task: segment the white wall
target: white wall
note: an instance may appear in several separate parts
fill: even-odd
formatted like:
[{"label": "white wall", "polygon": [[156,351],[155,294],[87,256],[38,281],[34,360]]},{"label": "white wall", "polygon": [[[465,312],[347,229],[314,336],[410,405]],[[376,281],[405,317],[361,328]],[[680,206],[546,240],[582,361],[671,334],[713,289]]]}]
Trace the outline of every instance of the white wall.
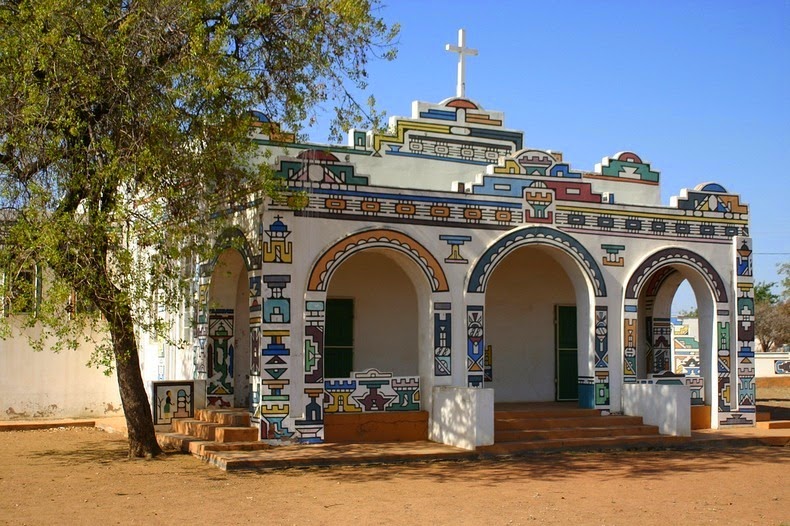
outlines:
[{"label": "white wall", "polygon": [[497,402],[514,401],[549,401],[555,398],[555,344],[554,305],[574,305],[577,300],[569,277],[556,261],[540,247],[522,247],[514,252],[498,265],[489,282],[486,294],[485,333],[488,345],[492,345],[493,363],[493,382],[487,382],[485,386],[494,388]]},{"label": "white wall", "polygon": [[[26,336],[16,336],[5,340],[0,340],[0,407],[0,420],[20,418],[73,418],[82,417],[91,418],[123,415],[116,375],[106,376],[99,369],[86,367],[93,345],[83,344],[76,350],[56,353],[46,349],[40,352],[32,350]],[[32,329],[31,334],[40,335],[40,330]],[[19,330],[12,328],[15,335]],[[10,320],[13,328],[14,321]]]},{"label": "white wall", "polygon": [[755,377],[767,377],[780,376],[790,377],[790,374],[781,375],[777,375],[775,369],[775,360],[781,360],[790,361],[790,351],[786,351],[782,352],[755,352]]},{"label": "white wall", "polygon": [[691,420],[690,389],[684,385],[676,385],[641,383],[623,384],[623,410],[626,415],[642,417],[645,424],[658,426],[660,433],[665,435],[684,436],[691,436]]},{"label": "white wall", "polygon": [[342,263],[332,276],[327,292],[327,298],[353,298],[355,311],[354,330],[354,357],[353,370],[358,371],[373,368],[399,376],[418,375],[418,342],[417,295],[412,281],[398,264],[383,253],[371,249],[357,253]]}]

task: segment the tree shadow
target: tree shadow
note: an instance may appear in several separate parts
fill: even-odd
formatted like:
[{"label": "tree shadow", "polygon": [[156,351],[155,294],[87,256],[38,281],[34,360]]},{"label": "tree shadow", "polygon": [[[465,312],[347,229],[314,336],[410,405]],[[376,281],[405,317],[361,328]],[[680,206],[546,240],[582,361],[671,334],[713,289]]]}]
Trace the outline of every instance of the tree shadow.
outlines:
[{"label": "tree shadow", "polygon": [[[709,472],[719,475],[726,473],[728,466],[771,463],[790,463],[790,456],[784,448],[760,446],[735,449],[702,449],[630,451],[538,453],[514,457],[477,460],[452,460],[404,464],[314,467],[287,470],[280,472],[293,476],[302,476],[307,472],[332,480],[351,482],[364,482],[370,480],[397,480],[400,484],[409,479],[428,479],[439,484],[456,482],[460,480],[473,480],[479,485],[495,486],[518,479],[531,479],[547,481],[560,481],[580,475],[605,473],[637,480],[668,476],[674,473]],[[253,476],[261,474],[246,472],[244,476]]]}]

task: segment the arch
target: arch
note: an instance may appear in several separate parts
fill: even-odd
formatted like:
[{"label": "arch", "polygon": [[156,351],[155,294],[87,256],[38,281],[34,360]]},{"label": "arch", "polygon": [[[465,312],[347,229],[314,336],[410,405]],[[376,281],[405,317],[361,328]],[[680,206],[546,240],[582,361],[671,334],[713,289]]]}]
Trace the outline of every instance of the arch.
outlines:
[{"label": "arch", "polygon": [[686,249],[675,247],[659,250],[644,260],[631,275],[625,291],[625,299],[637,299],[640,292],[654,271],[673,264],[682,264],[698,271],[708,284],[718,303],[728,303],[728,297],[725,285],[719,274],[707,260],[698,254]]},{"label": "arch", "polygon": [[444,292],[449,291],[448,281],[437,259],[421,244],[411,237],[403,233],[387,229],[374,229],[360,232],[344,238],[327,249],[319,258],[313,267],[308,282],[307,291],[325,291],[331,277],[340,263],[357,251],[375,247],[392,249],[406,255],[418,265],[428,280],[432,292]]},{"label": "arch", "polygon": [[236,249],[241,255],[247,271],[254,269],[253,251],[244,233],[238,227],[229,227],[222,231],[222,233],[218,236],[214,246],[215,255],[207,262],[201,265],[201,274],[204,276],[210,276],[214,269],[221,253],[225,250],[230,249]]},{"label": "arch", "polygon": [[563,232],[546,227],[526,227],[509,233],[490,246],[478,260],[471,272],[467,288],[467,292],[485,292],[488,281],[494,269],[504,258],[507,254],[520,247],[536,243],[555,247],[572,256],[588,278],[596,297],[603,297],[607,295],[603,274],[592,256],[577,240]]}]

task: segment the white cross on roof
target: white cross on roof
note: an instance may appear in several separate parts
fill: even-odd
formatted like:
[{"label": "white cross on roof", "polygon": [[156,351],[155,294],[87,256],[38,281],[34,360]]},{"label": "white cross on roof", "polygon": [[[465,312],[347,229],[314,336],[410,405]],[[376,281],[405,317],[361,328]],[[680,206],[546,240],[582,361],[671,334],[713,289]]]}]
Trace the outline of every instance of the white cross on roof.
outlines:
[{"label": "white cross on roof", "polygon": [[461,98],[465,97],[465,55],[476,56],[478,55],[478,50],[465,47],[465,33],[464,29],[459,29],[458,34],[458,45],[446,44],[445,50],[448,51],[458,53],[459,57],[456,96]]}]

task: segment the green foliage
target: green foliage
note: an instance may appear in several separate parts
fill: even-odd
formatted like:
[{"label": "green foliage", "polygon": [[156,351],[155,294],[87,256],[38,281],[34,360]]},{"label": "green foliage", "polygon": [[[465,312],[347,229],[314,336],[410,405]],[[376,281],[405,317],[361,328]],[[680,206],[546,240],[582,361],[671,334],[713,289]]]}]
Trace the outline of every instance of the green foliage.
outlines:
[{"label": "green foliage", "polygon": [[786,262],[778,265],[778,272],[782,277],[781,285],[782,289],[782,298],[786,301],[790,301],[790,262]]},{"label": "green foliage", "polygon": [[70,311],[65,296],[73,291],[94,304],[105,318],[112,317],[116,305],[132,307],[136,325],[160,332],[159,320],[148,316],[152,304],[172,310],[180,306],[186,291],[185,272],[211,251],[213,239],[207,233],[221,231],[223,216],[210,213],[223,204],[233,204],[249,194],[273,194],[277,189],[264,165],[254,162],[254,147],[248,137],[252,107],[290,127],[315,118],[316,107],[330,100],[335,106],[334,131],[378,117],[358,104],[350,93],[366,88],[366,63],[371,52],[393,57],[391,42],[397,32],[372,14],[376,5],[364,0],[242,1],[200,0],[97,1],[64,0],[0,1],[0,93],[5,104],[0,119],[0,204],[5,211],[3,266],[17,276],[30,261],[40,263],[54,282],[47,283],[46,304],[29,323],[70,321],[59,339],[71,348],[95,318]]},{"label": "green foliage", "polygon": [[679,311],[676,316],[683,318],[697,318],[698,316],[698,311],[697,307],[687,309]]},{"label": "green foliage", "polygon": [[756,303],[764,303],[773,304],[777,303],[780,299],[779,295],[775,294],[772,289],[776,284],[773,282],[757,282],[754,287],[754,299]]},{"label": "green foliage", "polygon": [[[4,317],[3,323],[24,327],[40,323],[53,328],[48,333],[62,349],[74,347],[87,335],[98,333],[111,335],[91,362],[104,366],[129,359],[137,350],[130,326],[159,333],[167,332],[158,312],[178,310],[189,293],[187,276],[198,262],[210,256],[214,239],[228,217],[216,210],[239,205],[278,189],[249,137],[252,108],[289,128],[315,118],[317,108],[327,103],[335,108],[334,130],[365,123],[376,128],[379,115],[368,111],[351,95],[365,89],[368,56],[394,57],[392,42],[397,32],[375,16],[376,0],[0,0],[0,223],[2,242],[0,265],[6,276],[21,276],[33,263],[44,278],[44,296],[34,315]],[[4,280],[4,297],[17,290],[22,280]],[[75,298],[92,305],[96,309],[78,308]],[[38,347],[49,346],[49,339],[38,341]]]}]

